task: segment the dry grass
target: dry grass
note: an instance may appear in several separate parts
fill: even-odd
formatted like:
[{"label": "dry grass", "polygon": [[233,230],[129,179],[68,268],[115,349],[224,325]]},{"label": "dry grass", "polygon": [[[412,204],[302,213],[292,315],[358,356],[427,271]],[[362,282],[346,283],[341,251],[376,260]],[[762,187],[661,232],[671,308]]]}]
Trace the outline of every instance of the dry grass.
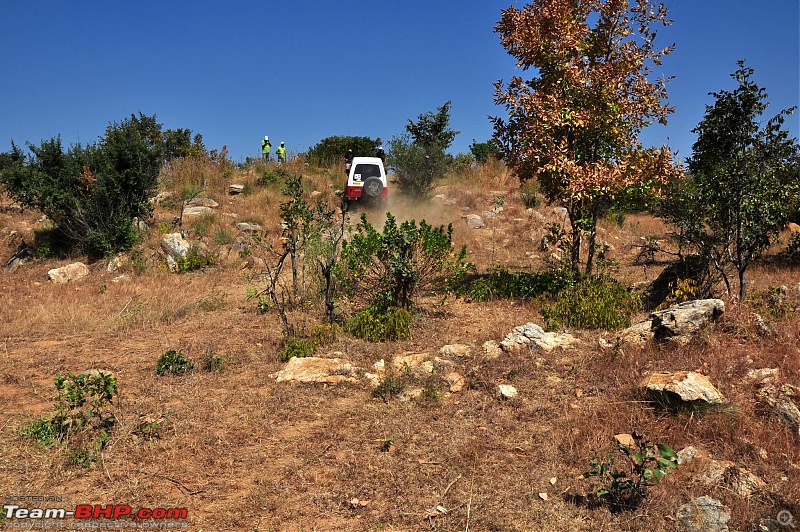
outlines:
[{"label": "dry grass", "polygon": [[[62,494],[72,503],[127,504],[137,507],[187,507],[192,530],[672,530],[675,509],[693,497],[710,494],[732,508],[732,530],[746,530],[752,522],[788,509],[800,518],[799,438],[756,406],[754,386],[743,379],[750,368],[778,367],[782,382],[800,382],[800,324],[796,314],[772,323],[776,336],[758,337],[750,302],[731,305],[721,323],[686,346],[610,353],[597,348],[597,333],[580,332],[584,346],[578,350],[513,354],[490,360],[481,354],[482,342],[501,339],[516,325],[540,319],[538,302],[499,301],[476,303],[430,297],[419,304],[411,340],[373,345],[341,335],[318,355],[339,351],[355,365],[366,368],[397,353],[435,351],[444,344],[464,343],[474,347],[460,369],[471,383],[465,391],[451,395],[442,380],[425,383],[434,392],[419,400],[382,402],[365,384],[336,386],[278,384],[269,375],[282,367],[278,359],[283,333],[275,313],[257,314],[253,301],[246,301],[247,289],[258,285],[255,270],[218,235],[225,230],[240,240],[235,220],[261,223],[270,242],[279,237],[279,186],[257,187],[260,171],[216,175],[211,169],[194,168],[185,182],[171,181],[175,192],[207,174],[209,187],[203,194],[220,202],[214,218],[184,220],[184,232],[224,256],[216,266],[198,273],[169,274],[157,245],[162,231],[155,228],[138,251],[139,259],[110,274],[103,263],[92,264],[90,277],[62,287],[46,282],[46,271],[66,261],[39,258],[13,273],[0,272],[0,396],[5,406],[0,425],[0,495]],[[445,197],[417,202],[393,195],[389,210],[399,218],[454,224],[454,241],[466,245],[478,270],[541,268],[544,254],[538,247],[545,225],[523,209],[514,179],[500,168],[480,168],[464,176],[450,176],[436,192]],[[590,485],[575,479],[588,468],[590,458],[612,452],[612,435],[634,430],[679,449],[690,444],[752,471],[768,483],[766,491],[744,499],[723,486],[702,486],[683,467],[652,489],[640,509],[618,514],[574,502]],[[55,374],[106,369],[118,375],[121,393],[116,408],[120,423],[98,461],[87,469],[71,464],[62,449],[41,447],[17,434],[25,421],[52,413]],[[668,416],[643,403],[636,386],[643,375],[652,370],[698,370],[708,375],[732,405],[717,412]],[[664,236],[667,228],[649,216],[631,216],[622,227],[604,221],[602,238],[613,244],[617,277],[629,283],[656,276],[660,266],[635,266],[628,243],[642,236]],[[0,251],[8,257],[23,236],[30,242],[37,214],[0,213]],[[752,271],[752,292],[800,282],[799,272],[763,264]],[[197,366],[186,376],[157,377],[154,370],[158,357],[169,349],[181,349]],[[311,189],[333,200],[339,174],[310,171],[299,165]],[[480,230],[468,229],[462,215],[490,210],[497,196],[504,196],[503,213]],[[163,420],[159,437],[147,439],[138,430],[142,416]],[[494,392],[498,383],[512,383],[521,393],[515,401],[499,401]],[[157,209],[153,226],[170,230],[174,209]],[[224,360],[223,371],[202,371],[202,360],[209,353]],[[227,185],[234,182],[251,186],[249,195],[227,196]],[[309,308],[301,321],[309,326],[319,321],[321,310]],[[536,209],[548,222],[558,219],[549,206]],[[381,224],[386,213],[366,210],[371,222]],[[449,512],[436,515],[438,504]]]}]

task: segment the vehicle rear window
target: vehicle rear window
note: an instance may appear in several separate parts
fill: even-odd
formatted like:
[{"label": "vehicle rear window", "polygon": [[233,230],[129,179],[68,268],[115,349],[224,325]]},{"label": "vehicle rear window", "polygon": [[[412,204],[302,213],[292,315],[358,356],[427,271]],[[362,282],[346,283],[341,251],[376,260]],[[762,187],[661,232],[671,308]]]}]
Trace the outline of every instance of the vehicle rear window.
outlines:
[{"label": "vehicle rear window", "polygon": [[364,181],[371,177],[381,177],[381,172],[379,166],[375,164],[361,164],[357,164],[355,169],[354,174],[361,174],[361,180]]}]

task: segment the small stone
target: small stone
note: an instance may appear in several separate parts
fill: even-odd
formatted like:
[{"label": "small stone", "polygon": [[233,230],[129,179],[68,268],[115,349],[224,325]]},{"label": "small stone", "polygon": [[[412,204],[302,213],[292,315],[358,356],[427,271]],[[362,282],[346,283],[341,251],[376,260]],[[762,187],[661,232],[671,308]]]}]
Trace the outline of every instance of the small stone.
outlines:
[{"label": "small stone", "polygon": [[498,386],[499,396],[503,399],[509,400],[517,397],[518,393],[517,389],[513,385],[502,384]]},{"label": "small stone", "polygon": [[541,500],[546,501],[548,500],[548,495],[546,492],[542,492],[538,494],[538,495]]},{"label": "small stone", "polygon": [[635,447],[636,443],[635,439],[633,438],[631,434],[623,433],[625,434],[618,434],[614,436],[615,441],[621,446],[624,447],[631,448]]}]

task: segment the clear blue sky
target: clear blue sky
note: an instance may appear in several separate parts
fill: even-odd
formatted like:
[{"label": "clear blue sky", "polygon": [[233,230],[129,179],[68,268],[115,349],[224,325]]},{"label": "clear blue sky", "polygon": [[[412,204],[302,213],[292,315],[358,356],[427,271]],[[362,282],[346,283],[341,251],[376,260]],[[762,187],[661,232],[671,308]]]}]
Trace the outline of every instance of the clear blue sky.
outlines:
[{"label": "clear blue sky", "polygon": [[[329,135],[349,135],[388,138],[404,132],[405,122],[452,100],[451,128],[460,131],[450,151],[466,152],[472,140],[487,141],[493,132],[487,116],[503,113],[493,102],[493,81],[514,76],[514,60],[503,50],[493,28],[509,0],[308,1],[127,1],[0,0],[0,151],[8,151],[11,141],[37,143],[60,134],[65,144],[95,142],[108,124],[140,111],[156,117],[167,128],[188,128],[203,135],[207,148],[228,147],[232,160],[258,155],[260,139],[267,133],[274,142],[285,141],[290,152],[302,152]],[[799,102],[800,3],[796,0],[666,0],[674,24],[658,33],[662,45],[675,42],[678,48],[663,63],[663,74],[677,77],[669,86],[670,102],[676,109],[668,126],[649,127],[642,139],[646,145],[668,144],[684,157],[690,154],[694,128],[713,99],[706,93],[735,87],[729,76],[741,57],[756,70],[755,80],[769,93],[769,116]],[[797,113],[788,122],[793,135],[800,136]]]}]

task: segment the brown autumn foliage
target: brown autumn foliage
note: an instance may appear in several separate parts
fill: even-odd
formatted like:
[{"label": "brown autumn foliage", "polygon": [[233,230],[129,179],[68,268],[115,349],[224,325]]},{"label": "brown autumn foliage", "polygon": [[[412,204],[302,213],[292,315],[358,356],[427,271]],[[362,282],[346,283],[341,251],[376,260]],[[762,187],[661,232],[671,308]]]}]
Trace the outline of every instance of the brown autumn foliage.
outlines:
[{"label": "brown autumn foliage", "polygon": [[667,105],[666,79],[650,80],[653,65],[657,65],[674,47],[655,48],[656,25],[670,25],[663,3],[652,0],[591,0],[576,2],[544,0],[527,4],[521,9],[512,6],[504,10],[495,29],[508,53],[518,59],[517,67],[523,70],[536,69],[536,74],[531,80],[515,75],[505,87],[502,80],[495,83],[495,102],[507,109],[509,118],[493,117],[496,140],[500,143],[506,160],[522,179],[536,178],[549,199],[565,204],[572,222],[571,255],[573,270],[578,271],[583,234],[589,235],[585,269],[590,274],[594,265],[597,220],[620,192],[631,187],[655,188],[682,170],[673,162],[669,148],[644,149],[637,138],[642,128],[655,121],[664,123],[673,109]]}]

